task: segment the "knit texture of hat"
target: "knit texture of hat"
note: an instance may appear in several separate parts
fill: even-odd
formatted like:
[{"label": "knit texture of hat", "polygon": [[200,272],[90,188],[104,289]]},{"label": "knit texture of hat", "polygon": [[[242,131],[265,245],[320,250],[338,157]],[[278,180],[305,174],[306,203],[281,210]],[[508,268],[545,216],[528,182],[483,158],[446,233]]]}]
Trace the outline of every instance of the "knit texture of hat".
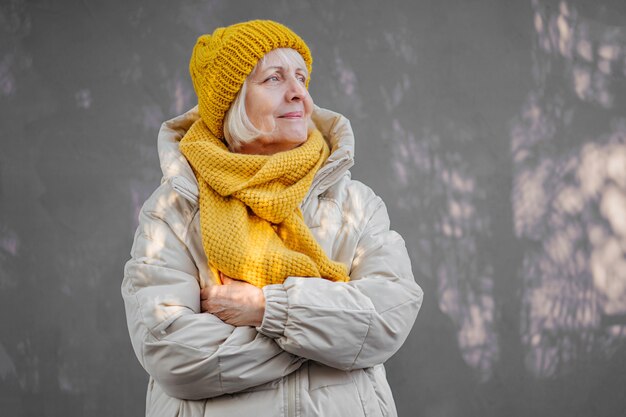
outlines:
[{"label": "knit texture of hat", "polygon": [[282,24],[268,20],[254,20],[216,29],[211,35],[206,34],[199,37],[193,50],[190,62],[190,74],[198,100],[200,116],[211,132],[218,138],[223,138],[223,120],[226,113],[246,79],[261,58],[270,51],[279,48],[291,48],[300,53],[304,60],[309,74],[311,73],[312,59],[308,46],[298,35]]}]

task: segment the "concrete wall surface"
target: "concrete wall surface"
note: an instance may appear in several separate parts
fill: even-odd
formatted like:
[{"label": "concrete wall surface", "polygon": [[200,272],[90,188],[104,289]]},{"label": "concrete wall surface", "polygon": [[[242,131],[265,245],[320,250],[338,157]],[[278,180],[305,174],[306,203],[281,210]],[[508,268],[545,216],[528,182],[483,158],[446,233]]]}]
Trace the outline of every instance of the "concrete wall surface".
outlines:
[{"label": "concrete wall surface", "polygon": [[310,44],[314,60],[310,91],[317,104],[348,116],[356,136],[356,162],[352,176],[370,186],[387,204],[393,227],[406,239],[416,279],[427,294],[417,322],[404,346],[386,365],[400,416],[441,417],[626,416],[626,37],[626,3],[620,0],[578,1],[571,0],[269,1],[1,0],[0,11],[0,415],[15,416],[139,416],[144,414],[147,375],[133,355],[119,289],[142,203],[161,182],[155,138],[161,122],[189,109],[197,102],[188,73],[188,60],[196,38],[221,26],[256,18],[271,18],[290,26]]}]

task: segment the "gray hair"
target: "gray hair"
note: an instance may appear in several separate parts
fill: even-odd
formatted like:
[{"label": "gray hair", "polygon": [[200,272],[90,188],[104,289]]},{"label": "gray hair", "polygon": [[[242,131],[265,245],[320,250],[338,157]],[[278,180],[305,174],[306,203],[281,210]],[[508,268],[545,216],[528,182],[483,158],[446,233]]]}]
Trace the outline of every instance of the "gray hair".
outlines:
[{"label": "gray hair", "polygon": [[[264,134],[272,133],[262,131],[254,126],[248,117],[245,106],[245,102],[248,80],[256,73],[257,69],[265,63],[267,54],[259,60],[259,61],[247,78],[227,112],[224,119],[224,135],[229,149],[233,152],[237,152],[243,144],[252,142]],[[295,50],[290,48],[279,48],[272,51],[277,53],[279,62],[283,65],[302,68],[306,68],[305,62],[301,55]]]}]

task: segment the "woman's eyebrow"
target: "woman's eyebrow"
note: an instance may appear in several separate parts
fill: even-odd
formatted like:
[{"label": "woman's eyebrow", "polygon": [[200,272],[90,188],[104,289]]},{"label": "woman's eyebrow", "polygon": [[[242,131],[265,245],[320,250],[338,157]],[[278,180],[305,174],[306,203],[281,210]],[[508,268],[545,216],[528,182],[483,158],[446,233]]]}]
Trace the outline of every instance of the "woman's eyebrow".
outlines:
[{"label": "woman's eyebrow", "polygon": [[[276,69],[282,71],[286,70],[285,69],[285,67],[281,66],[271,66],[263,69],[263,71],[266,71],[272,69]],[[302,71],[306,72],[306,69],[299,67],[297,67],[296,70],[298,71]]]}]

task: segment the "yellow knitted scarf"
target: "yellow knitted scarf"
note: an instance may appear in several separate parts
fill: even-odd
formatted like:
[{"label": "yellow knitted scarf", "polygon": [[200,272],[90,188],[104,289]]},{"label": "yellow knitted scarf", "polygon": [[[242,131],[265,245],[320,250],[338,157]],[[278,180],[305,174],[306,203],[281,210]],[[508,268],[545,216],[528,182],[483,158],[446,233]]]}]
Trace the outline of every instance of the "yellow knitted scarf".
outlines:
[{"label": "yellow knitted scarf", "polygon": [[343,264],[329,260],[305,223],[299,205],[310,188],[314,175],[330,154],[328,146],[318,130],[313,131],[306,142],[295,149],[270,155],[249,155],[230,152],[224,144],[210,132],[203,121],[199,119],[193,124],[180,143],[180,150],[190,163],[198,180],[201,229],[204,249],[214,274],[219,271],[233,278],[246,281],[258,287],[283,282],[288,276],[309,277],[321,277],[334,281],[348,281],[347,269]]}]

